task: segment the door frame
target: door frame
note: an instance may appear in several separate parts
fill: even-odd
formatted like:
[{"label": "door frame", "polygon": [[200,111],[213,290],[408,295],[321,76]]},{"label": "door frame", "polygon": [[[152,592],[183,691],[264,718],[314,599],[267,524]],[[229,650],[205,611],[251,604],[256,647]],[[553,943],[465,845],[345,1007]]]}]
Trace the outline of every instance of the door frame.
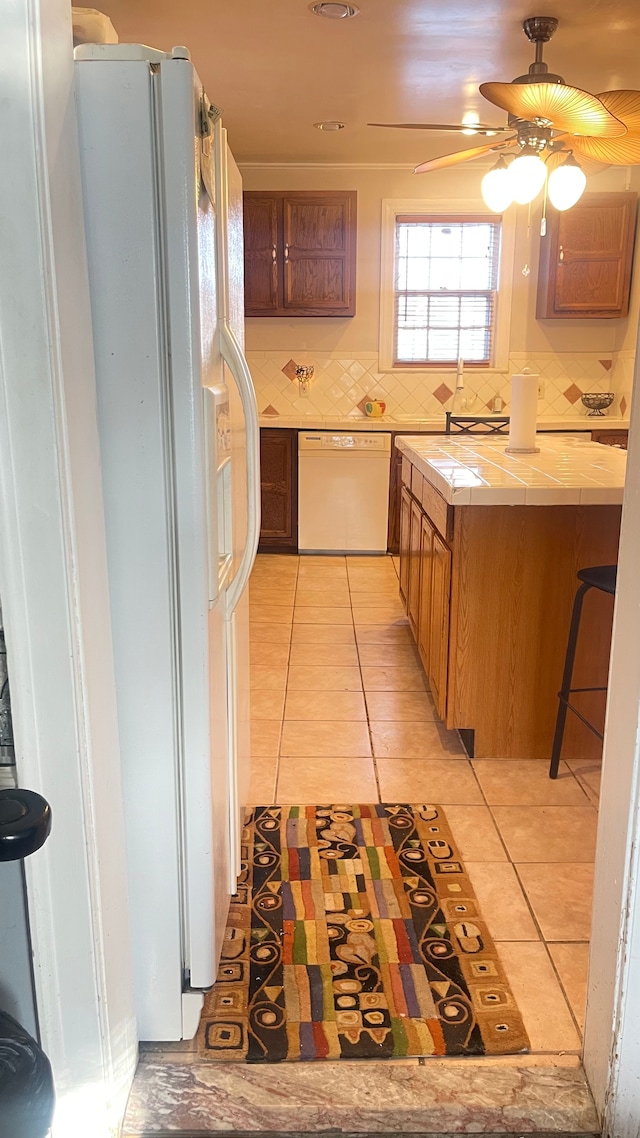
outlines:
[{"label": "door frame", "polygon": [[[640,671],[640,597],[637,568],[640,563],[640,397],[637,393],[632,405],[619,557],[605,731],[595,873],[590,960],[583,1056],[585,1070],[603,1126],[603,1138],[637,1138],[640,1113],[640,961]],[[634,389],[640,393],[640,335],[635,356]],[[638,321],[640,285],[636,280],[631,319]]]},{"label": "door frame", "polygon": [[[0,183],[0,215],[3,220],[3,271],[0,282],[0,582],[10,661],[19,778],[52,801],[54,828],[48,844],[26,863],[40,1035],[53,1064],[59,1100],[54,1133],[63,1138],[87,1133],[87,1118],[95,1138],[116,1135],[136,1062],[136,1038],[126,891],[126,874],[90,320],[73,87],[70,11],[67,0],[6,0],[0,23],[0,132],[5,173]],[[640,868],[640,612],[636,567],[640,559],[640,398],[633,404],[616,601],[594,899],[594,920],[584,1056],[589,1081],[609,1138],[636,1138],[640,1104],[637,1075],[640,1040],[640,910],[637,885]]]},{"label": "door frame", "polygon": [[71,12],[68,0],[6,0],[0,18],[0,131],[4,170],[0,185],[3,265],[0,284],[0,588],[6,632],[19,784],[41,792],[52,805],[53,829],[47,844],[25,863],[39,1035],[53,1068],[57,1098],[53,1136],[110,1138],[118,1133],[137,1059],[122,803],[90,314],[73,79]]}]

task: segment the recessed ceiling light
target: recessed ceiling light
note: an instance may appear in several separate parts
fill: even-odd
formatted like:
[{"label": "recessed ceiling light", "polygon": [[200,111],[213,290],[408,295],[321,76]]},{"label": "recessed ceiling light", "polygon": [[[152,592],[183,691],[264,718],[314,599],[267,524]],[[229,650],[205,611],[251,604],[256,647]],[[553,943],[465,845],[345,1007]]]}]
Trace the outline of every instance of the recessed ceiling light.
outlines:
[{"label": "recessed ceiling light", "polygon": [[323,131],[338,131],[345,128],[345,124],[341,121],[324,121],[316,122],[313,124],[316,129]]},{"label": "recessed ceiling light", "polygon": [[315,14],[330,19],[342,19],[354,17],[359,13],[359,8],[355,5],[347,3],[333,2],[330,0],[323,0],[323,2],[314,3],[309,6],[311,11]]}]

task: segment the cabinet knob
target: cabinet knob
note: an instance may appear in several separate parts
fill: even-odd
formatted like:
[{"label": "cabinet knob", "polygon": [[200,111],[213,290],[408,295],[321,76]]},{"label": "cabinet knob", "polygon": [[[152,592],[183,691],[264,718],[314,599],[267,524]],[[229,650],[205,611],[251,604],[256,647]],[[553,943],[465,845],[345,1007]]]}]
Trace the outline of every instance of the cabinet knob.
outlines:
[{"label": "cabinet knob", "polygon": [[273,245],[272,248],[272,261],[275,263],[277,259],[277,250],[275,245]]},{"label": "cabinet knob", "polygon": [[564,250],[562,245],[560,245],[559,248],[559,262],[563,262],[564,260]]},{"label": "cabinet knob", "polygon": [[289,259],[289,245],[290,244],[286,243],[284,249],[284,257],[285,263],[288,263]]}]

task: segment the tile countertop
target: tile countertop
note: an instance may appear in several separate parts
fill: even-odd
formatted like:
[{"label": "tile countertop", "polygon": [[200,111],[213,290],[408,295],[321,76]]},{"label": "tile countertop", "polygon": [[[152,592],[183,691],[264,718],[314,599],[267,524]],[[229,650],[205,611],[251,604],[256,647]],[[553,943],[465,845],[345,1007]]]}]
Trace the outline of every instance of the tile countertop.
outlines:
[{"label": "tile countertop", "polygon": [[[407,416],[384,416],[380,418],[370,418],[365,416],[335,417],[322,417],[317,415],[288,417],[282,416],[259,415],[259,426],[269,428],[323,430],[348,430],[419,432],[444,432],[445,426],[444,416],[430,419],[426,418],[411,418]],[[537,422],[540,431],[611,430],[628,430],[630,419],[604,416],[589,417],[584,414],[575,416],[541,417]]]},{"label": "tile countertop", "polygon": [[538,435],[539,454],[506,454],[507,439],[481,439],[478,435],[461,442],[460,435],[429,439],[422,436],[395,438],[398,448],[451,505],[616,505],[622,503],[626,464],[626,451],[561,434]]}]

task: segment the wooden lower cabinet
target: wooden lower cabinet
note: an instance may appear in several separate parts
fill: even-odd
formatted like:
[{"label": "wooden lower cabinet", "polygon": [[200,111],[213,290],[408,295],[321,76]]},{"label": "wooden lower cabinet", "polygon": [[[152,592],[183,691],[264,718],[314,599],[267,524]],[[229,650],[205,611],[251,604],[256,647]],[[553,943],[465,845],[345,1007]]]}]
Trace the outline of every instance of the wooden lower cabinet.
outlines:
[{"label": "wooden lower cabinet", "polygon": [[438,715],[444,720],[446,714],[451,574],[451,551],[435,528],[427,514],[421,513],[420,599],[416,641]]},{"label": "wooden lower cabinet", "polygon": [[400,546],[400,523],[402,480],[402,454],[396,447],[392,437],[389,494],[388,519],[388,530],[387,549],[389,553],[398,554]]},{"label": "wooden lower cabinet", "polygon": [[262,428],[260,434],[261,492],[261,524],[259,552],[298,552],[298,488],[297,465],[297,431],[292,429]]},{"label": "wooden lower cabinet", "polygon": [[420,601],[418,627],[416,642],[427,677],[429,673],[429,661],[431,626],[432,565],[433,550],[434,528],[427,515],[423,513],[421,520],[421,564],[420,587]]},{"label": "wooden lower cabinet", "polygon": [[449,643],[451,578],[452,553],[438,533],[434,531],[433,540],[429,663],[428,678],[437,713],[442,719],[446,719]]},{"label": "wooden lower cabinet", "polygon": [[399,584],[401,596],[406,608],[408,592],[411,513],[411,495],[407,489],[403,488],[401,494],[399,516],[399,539],[400,561]]},{"label": "wooden lower cabinet", "polygon": [[596,429],[591,431],[591,441],[601,444],[615,447],[626,450],[628,447],[628,430],[606,429]]},{"label": "wooden lower cabinet", "polygon": [[[460,729],[467,747],[476,758],[550,758],[572,605],[580,567],[616,563],[621,511],[620,506],[450,506],[425,479],[419,502],[415,492],[419,485],[405,459],[401,505],[400,580],[409,619],[438,715],[449,729]],[[613,598],[593,589],[585,599],[573,680],[575,688],[607,686],[613,606]],[[600,754],[601,744],[576,717],[568,715],[562,758],[589,759]],[[595,726],[602,726],[605,702],[601,693],[580,696],[580,709]]]},{"label": "wooden lower cabinet", "polygon": [[416,637],[419,621],[420,599],[421,551],[421,523],[422,515],[421,506],[412,498],[410,504],[410,523],[408,569],[407,596],[407,612],[412,630]]}]

